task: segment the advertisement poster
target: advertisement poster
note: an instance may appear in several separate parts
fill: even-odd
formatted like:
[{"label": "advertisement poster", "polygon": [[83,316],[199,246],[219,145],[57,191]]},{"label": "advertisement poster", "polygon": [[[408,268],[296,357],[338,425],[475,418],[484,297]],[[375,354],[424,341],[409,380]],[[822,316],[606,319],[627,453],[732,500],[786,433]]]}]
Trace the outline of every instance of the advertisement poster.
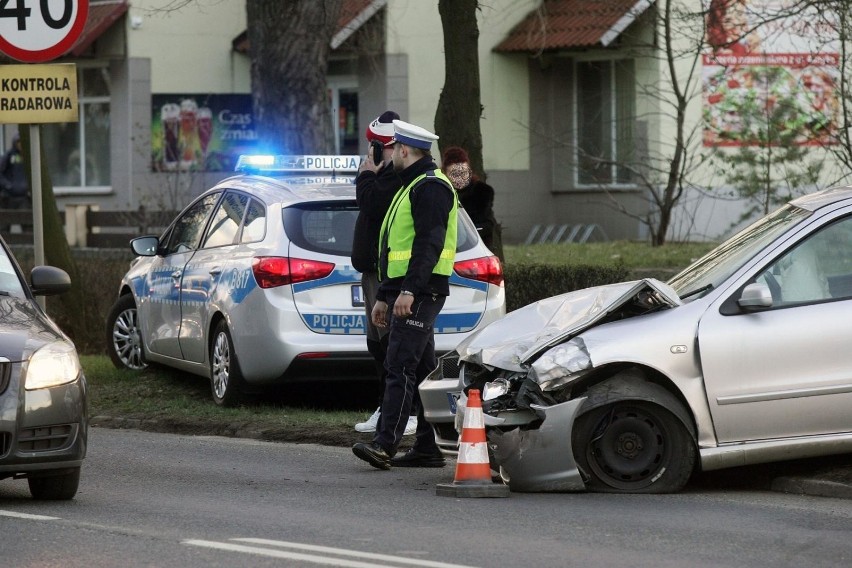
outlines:
[{"label": "advertisement poster", "polygon": [[837,121],[840,102],[837,95],[839,76],[837,30],[831,15],[813,10],[800,11],[795,17],[779,18],[789,1],[769,0],[703,0],[707,13],[707,42],[709,49],[703,55],[703,142],[705,146],[735,146],[758,145],[784,138],[798,145],[823,145],[832,143]]},{"label": "advertisement poster", "polygon": [[160,94],[152,96],[152,166],[154,171],[184,171],[188,170],[217,172],[232,171],[240,154],[252,152],[258,136],[253,128],[251,94],[215,94],[209,95],[187,94]]}]

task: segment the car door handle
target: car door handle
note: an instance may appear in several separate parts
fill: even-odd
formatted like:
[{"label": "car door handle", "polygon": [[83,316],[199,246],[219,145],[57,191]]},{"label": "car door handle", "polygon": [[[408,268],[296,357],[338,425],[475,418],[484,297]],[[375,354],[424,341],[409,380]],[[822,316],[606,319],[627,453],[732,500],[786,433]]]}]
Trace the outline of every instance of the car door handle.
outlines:
[{"label": "car door handle", "polygon": [[176,271],[172,272],[171,277],[175,280],[179,280],[182,274],[182,271],[180,270],[174,270]]},{"label": "car door handle", "polygon": [[218,276],[222,271],[221,267],[214,267],[209,270],[209,274],[210,274],[214,276]]}]

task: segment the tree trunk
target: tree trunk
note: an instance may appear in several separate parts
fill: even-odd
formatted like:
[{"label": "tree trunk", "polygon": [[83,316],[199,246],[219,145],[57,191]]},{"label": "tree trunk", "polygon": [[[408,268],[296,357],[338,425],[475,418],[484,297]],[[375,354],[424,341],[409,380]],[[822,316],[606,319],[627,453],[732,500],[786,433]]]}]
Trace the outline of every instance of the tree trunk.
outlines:
[{"label": "tree trunk", "polygon": [[326,80],[331,39],[337,28],[342,0],[247,0],[246,4],[255,127],[259,137],[259,150],[273,153],[294,154],[310,153],[319,154],[332,153],[334,147],[332,123]]},{"label": "tree trunk", "polygon": [[[48,305],[55,308],[47,310],[60,327],[74,340],[85,336],[86,324],[84,307],[85,305],[84,296],[77,266],[66,238],[56,202],[52,184],[42,146],[39,150],[42,157],[41,162],[43,237],[45,263],[65,270],[70,276],[72,285],[68,292],[50,299]],[[20,130],[22,152],[27,173],[28,183],[32,188],[32,182],[29,125],[22,125]]]},{"label": "tree trunk", "polygon": [[482,136],[480,126],[481,104],[478,53],[478,26],[476,18],[477,0],[438,0],[443,31],[446,74],[435,117],[435,129],[440,138],[439,147],[441,151],[450,146],[460,146],[468,152],[472,168],[480,178],[485,179],[482,156]]}]

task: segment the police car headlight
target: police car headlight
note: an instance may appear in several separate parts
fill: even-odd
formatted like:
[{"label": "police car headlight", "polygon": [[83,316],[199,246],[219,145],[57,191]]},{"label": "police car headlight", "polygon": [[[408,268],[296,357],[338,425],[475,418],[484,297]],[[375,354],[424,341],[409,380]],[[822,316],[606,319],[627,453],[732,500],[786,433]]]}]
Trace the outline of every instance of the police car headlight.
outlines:
[{"label": "police car headlight", "polygon": [[65,342],[56,342],[44,346],[35,352],[28,362],[25,379],[25,390],[31,390],[52,387],[72,382],[78,378],[81,368],[76,350],[72,344]]}]

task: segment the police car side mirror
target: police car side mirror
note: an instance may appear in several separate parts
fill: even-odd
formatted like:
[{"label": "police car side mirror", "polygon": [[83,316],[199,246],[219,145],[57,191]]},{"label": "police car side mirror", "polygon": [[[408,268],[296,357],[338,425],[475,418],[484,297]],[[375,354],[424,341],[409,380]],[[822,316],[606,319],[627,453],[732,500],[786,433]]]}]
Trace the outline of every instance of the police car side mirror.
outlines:
[{"label": "police car side mirror", "polygon": [[137,237],[131,240],[130,243],[132,251],[138,256],[154,256],[158,253],[159,243],[158,237],[154,236],[143,236],[141,237]]}]

